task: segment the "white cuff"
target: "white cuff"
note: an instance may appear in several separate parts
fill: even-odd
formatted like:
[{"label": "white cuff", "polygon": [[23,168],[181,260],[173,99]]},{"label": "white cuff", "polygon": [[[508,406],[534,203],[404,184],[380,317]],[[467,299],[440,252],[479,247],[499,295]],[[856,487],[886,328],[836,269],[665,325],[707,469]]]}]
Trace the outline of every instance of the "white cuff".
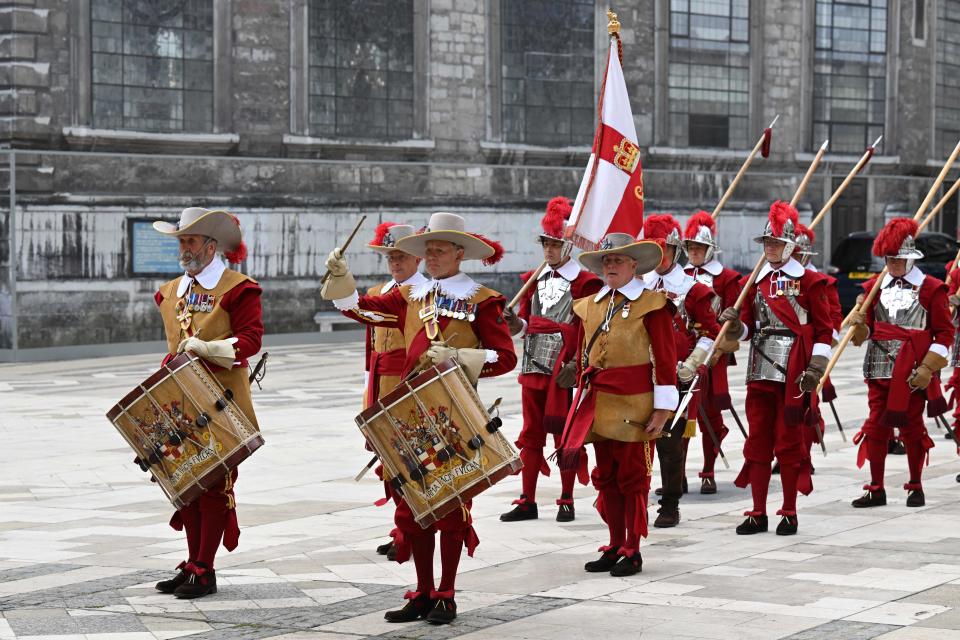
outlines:
[{"label": "white cuff", "polygon": [[948,355],[948,351],[946,347],[940,344],[935,343],[931,345],[929,351],[938,355],[947,360]]},{"label": "white cuff", "polygon": [[829,359],[832,355],[832,350],[830,344],[820,343],[815,343],[812,350],[812,356],[821,356],[825,357]]},{"label": "white cuff", "polygon": [[696,343],[696,347],[708,352],[714,344],[714,340],[709,338],[705,336],[701,336]]},{"label": "white cuff", "polygon": [[485,363],[490,364],[498,362],[499,356],[498,352],[494,350],[486,349],[485,352]]},{"label": "white cuff", "polygon": [[833,340],[839,342],[841,338],[839,331],[838,331],[834,329],[832,333]]},{"label": "white cuff", "polygon": [[346,311],[356,309],[358,308],[359,298],[359,293],[355,290],[350,297],[332,300],[333,303],[336,309],[340,311]]},{"label": "white cuff", "polygon": [[364,372],[364,377],[363,388],[366,389],[369,387],[370,381],[370,374],[369,370]]},{"label": "white cuff", "polygon": [[[748,335],[749,333],[748,328],[746,324],[743,324],[741,334],[739,340],[741,341],[745,341],[748,339]],[[759,323],[757,323],[757,328],[759,328]]]},{"label": "white cuff", "polygon": [[527,321],[521,318],[522,325],[522,329],[516,334],[515,333],[515,337],[524,337],[526,333],[528,325]]},{"label": "white cuff", "polygon": [[654,385],[654,399],[653,406],[655,410],[659,409],[673,411],[678,407],[679,401],[679,391],[675,385]]}]

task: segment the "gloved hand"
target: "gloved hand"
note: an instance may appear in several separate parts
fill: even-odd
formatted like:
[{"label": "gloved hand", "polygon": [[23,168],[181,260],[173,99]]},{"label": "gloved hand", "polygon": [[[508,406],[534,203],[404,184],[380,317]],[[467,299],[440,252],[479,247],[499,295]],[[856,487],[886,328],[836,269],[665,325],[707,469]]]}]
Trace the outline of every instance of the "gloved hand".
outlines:
[{"label": "gloved hand", "polygon": [[460,365],[462,369],[472,384],[476,385],[486,360],[486,353],[485,349],[456,348],[450,347],[441,342],[433,342],[425,355],[435,364],[454,358]]},{"label": "gloved hand", "polygon": [[739,340],[743,330],[743,324],[740,318],[739,311],[733,307],[728,307],[721,312],[718,316],[718,321],[721,325],[729,321],[730,323],[724,335],[729,339]]},{"label": "gloved hand", "polygon": [[827,357],[814,355],[811,359],[806,370],[798,377],[797,382],[799,384],[801,392],[805,393],[814,391],[817,387],[824,373],[829,362]]},{"label": "gloved hand", "polygon": [[232,368],[236,358],[235,350],[232,343],[227,340],[204,341],[194,337],[190,337],[181,341],[176,352],[181,353],[188,351],[201,358],[223,368],[228,369]]},{"label": "gloved hand", "polygon": [[852,332],[851,340],[855,346],[861,346],[869,337],[869,329],[866,325],[865,314],[862,310],[853,309],[845,321],[845,326],[849,327]]},{"label": "gloved hand", "polygon": [[677,375],[681,383],[687,385],[693,380],[699,367],[706,361],[707,351],[697,346],[683,363],[679,363],[677,370]]},{"label": "gloved hand", "polygon": [[960,307],[960,295],[955,294],[948,296],[948,302],[951,307],[955,308]]},{"label": "gloved hand", "polygon": [[556,377],[556,383],[560,388],[567,389],[575,387],[577,382],[577,369],[575,361],[572,360],[562,365]]},{"label": "gloved hand", "polygon": [[330,274],[321,289],[321,297],[326,300],[337,300],[351,297],[356,291],[356,284],[340,248],[335,248],[329,255],[326,261],[326,266]]},{"label": "gloved hand", "polygon": [[923,390],[927,388],[934,374],[938,372],[947,365],[947,360],[934,352],[928,352],[924,357],[921,363],[913,372],[908,380],[908,384],[912,390]]},{"label": "gloved hand", "polygon": [[511,307],[506,307],[503,314],[503,318],[506,323],[511,335],[516,335],[522,331],[524,326],[523,321],[519,318]]}]

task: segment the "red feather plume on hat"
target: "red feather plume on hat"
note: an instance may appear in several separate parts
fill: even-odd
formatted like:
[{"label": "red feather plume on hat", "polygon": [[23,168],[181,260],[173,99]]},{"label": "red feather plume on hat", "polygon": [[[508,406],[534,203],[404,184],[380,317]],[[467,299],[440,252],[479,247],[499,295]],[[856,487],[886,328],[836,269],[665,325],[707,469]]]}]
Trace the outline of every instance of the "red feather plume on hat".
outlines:
[{"label": "red feather plume on hat", "polygon": [[503,246],[498,242],[490,239],[480,234],[474,233],[468,233],[472,236],[483,242],[494,250],[494,254],[482,260],[482,264],[489,266],[496,264],[501,260],[505,252]]},{"label": "red feather plume on hat", "polygon": [[676,230],[678,235],[682,232],[678,221],[672,215],[666,214],[655,214],[645,218],[643,226],[643,239],[666,239],[672,230]]},{"label": "red feather plume on hat", "polygon": [[878,234],[873,245],[872,251],[875,256],[882,257],[890,255],[897,255],[902,244],[907,236],[915,236],[918,232],[918,223],[912,219],[906,218],[894,218],[888,222],[884,228]]},{"label": "red feather plume on hat", "polygon": [[237,248],[233,251],[224,252],[224,256],[231,264],[240,264],[247,256],[247,247],[243,241],[241,241]]},{"label": "red feather plume on hat", "polygon": [[557,196],[550,200],[546,208],[546,212],[541,221],[541,224],[544,234],[556,238],[562,238],[565,224],[569,218],[572,211],[572,204],[570,200],[563,196]]},{"label": "red feather plume on hat", "polygon": [[699,210],[691,216],[686,225],[684,232],[684,238],[691,240],[695,238],[701,227],[707,227],[710,231],[712,236],[716,237],[717,223],[707,211]]},{"label": "red feather plume on hat", "polygon": [[814,231],[802,224],[798,224],[796,227],[796,235],[798,236],[802,235],[807,237],[812,245],[815,241],[815,236]]},{"label": "red feather plume on hat", "polygon": [[376,226],[374,237],[370,244],[374,246],[382,246],[384,238],[390,228],[397,225],[398,223],[389,221],[385,221]]},{"label": "red feather plume on hat", "polygon": [[[240,264],[246,259],[248,252],[245,244],[242,240],[235,250],[224,252],[224,257],[232,264]],[[240,227],[240,220],[235,214],[229,214],[234,220],[237,226]]]},{"label": "red feather plume on hat", "polygon": [[788,221],[792,221],[795,231],[799,224],[799,218],[797,209],[786,202],[778,200],[772,204],[768,216],[769,221],[773,235],[779,237],[783,237],[783,228]]}]

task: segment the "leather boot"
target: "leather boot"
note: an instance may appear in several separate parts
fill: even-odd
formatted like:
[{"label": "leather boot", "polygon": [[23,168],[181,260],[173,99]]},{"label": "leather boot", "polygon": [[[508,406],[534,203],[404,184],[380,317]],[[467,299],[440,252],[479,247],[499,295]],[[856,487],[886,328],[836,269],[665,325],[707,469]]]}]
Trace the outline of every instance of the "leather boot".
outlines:
[{"label": "leather boot", "polygon": [[187,561],[183,561],[175,568],[179,571],[173,578],[158,582],[155,586],[156,590],[165,594],[173,594],[177,588],[186,582],[188,578],[188,576],[184,569],[188,563]]},{"label": "leather boot", "polygon": [[886,494],[884,488],[874,489],[869,489],[865,487],[865,493],[859,498],[852,501],[852,506],[856,508],[868,508],[872,507],[883,506],[887,504]]},{"label": "leather boot", "polygon": [[174,591],[174,596],[180,599],[190,599],[199,598],[208,595],[217,593],[216,577],[215,572],[212,568],[207,568],[198,564],[188,563],[184,569],[187,574],[187,580]]},{"label": "leather boot", "polygon": [[434,602],[429,598],[429,594],[421,594],[416,597],[408,599],[403,608],[385,612],[384,619],[388,622],[394,623],[405,622],[411,622],[427,616],[431,612]]}]

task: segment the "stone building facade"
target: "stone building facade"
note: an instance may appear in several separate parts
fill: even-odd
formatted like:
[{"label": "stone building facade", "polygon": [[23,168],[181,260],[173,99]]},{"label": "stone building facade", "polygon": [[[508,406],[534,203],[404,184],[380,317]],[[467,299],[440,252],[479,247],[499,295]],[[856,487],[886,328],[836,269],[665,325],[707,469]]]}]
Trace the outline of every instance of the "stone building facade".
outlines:
[{"label": "stone building facade", "polygon": [[[549,197],[576,194],[591,143],[596,95],[607,52],[605,5],[584,0],[0,0],[0,180],[6,193],[0,204],[0,358],[10,358],[15,349],[155,341],[162,333],[150,295],[168,275],[150,272],[143,224],[193,205],[227,208],[239,215],[251,253],[241,268],[263,282],[267,333],[316,332],[317,288],[327,251],[366,213],[366,236],[383,218],[422,224],[434,209],[464,213],[478,232],[503,240],[509,256],[483,279],[509,293],[516,288],[516,274],[536,265],[535,224]],[[819,208],[876,133],[885,137],[865,176],[855,181],[819,235],[826,254],[850,230],[876,228],[892,213],[913,212],[960,133],[960,36],[960,0],[623,0],[616,5],[622,27],[624,67],[642,150],[647,212],[712,209],[763,128],[779,113],[770,158],[756,161],[728,204],[720,224],[725,260],[742,268],[753,261],[748,236],[773,198],[788,199],[825,135],[834,147],[801,204],[803,212]],[[358,248],[351,257],[362,284],[374,282],[386,265]],[[939,228],[954,233],[957,213],[952,202]]]}]

